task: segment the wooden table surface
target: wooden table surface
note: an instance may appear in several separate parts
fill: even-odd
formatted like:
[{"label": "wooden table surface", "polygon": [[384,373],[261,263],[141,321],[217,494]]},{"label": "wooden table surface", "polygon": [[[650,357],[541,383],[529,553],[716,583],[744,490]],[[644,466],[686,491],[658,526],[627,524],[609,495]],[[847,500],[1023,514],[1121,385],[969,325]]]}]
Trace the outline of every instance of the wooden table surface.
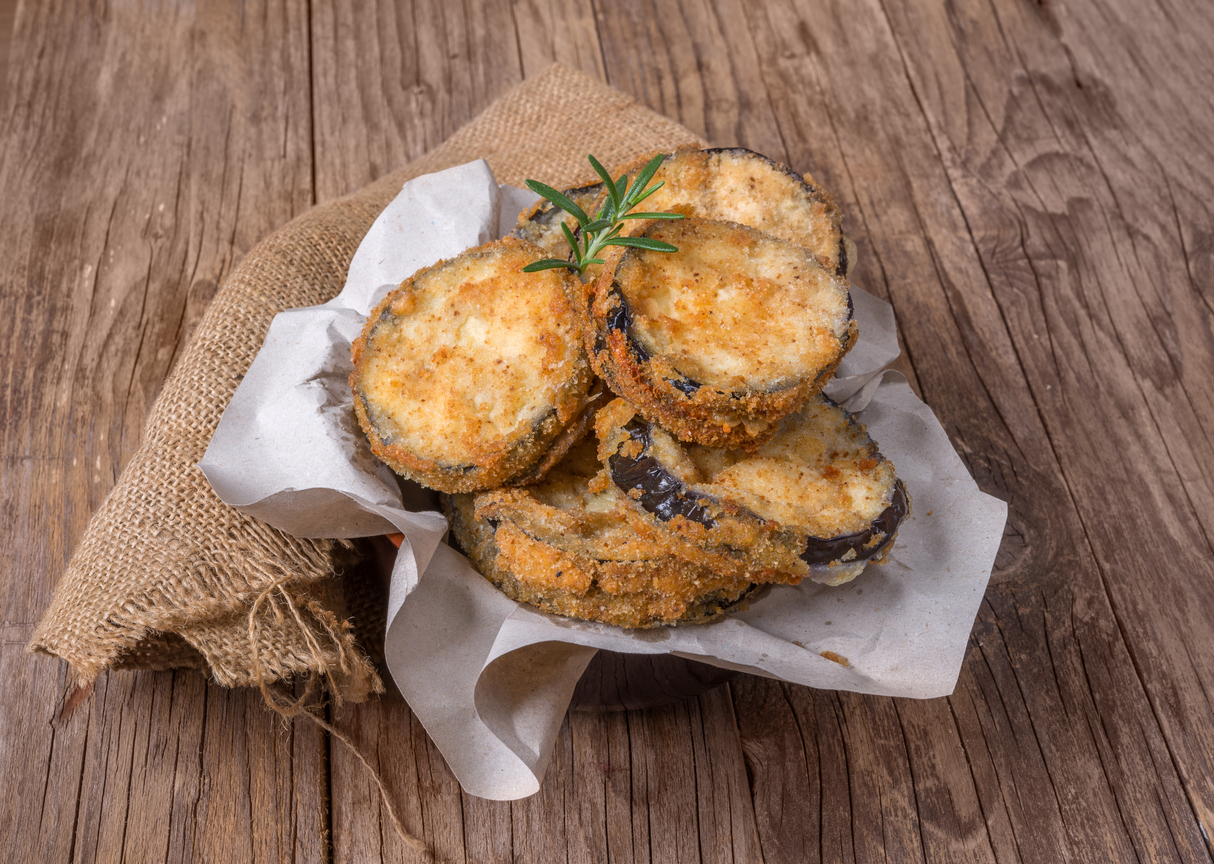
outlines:
[{"label": "wooden table surface", "polygon": [[511,2],[231,0],[168,3],[0,1],[0,398],[2,549],[0,651],[0,846],[12,861],[420,861],[390,830],[372,782],[347,750],[303,722],[287,727],[250,691],[226,691],[193,672],[108,673],[73,712],[66,666],[24,648],[82,529],[138,444],[146,413],[217,285],[259,238],[301,211],[355,189],[432,148],[514,84],[557,60],[602,79],[720,145],[745,145],[815,174],[839,200],[861,256],[855,282],[894,304],[905,350],[902,367],[939,417],[981,488],[1010,502],[1007,533],[952,697],[921,702],[821,691],[746,676],[693,702],[642,712],[570,715],[540,793],[510,804],[466,796],[399,696],[335,712],[383,773],[408,827],[448,862],[1211,861],[1214,820],[1214,236],[1214,5],[1207,0],[523,0]]}]

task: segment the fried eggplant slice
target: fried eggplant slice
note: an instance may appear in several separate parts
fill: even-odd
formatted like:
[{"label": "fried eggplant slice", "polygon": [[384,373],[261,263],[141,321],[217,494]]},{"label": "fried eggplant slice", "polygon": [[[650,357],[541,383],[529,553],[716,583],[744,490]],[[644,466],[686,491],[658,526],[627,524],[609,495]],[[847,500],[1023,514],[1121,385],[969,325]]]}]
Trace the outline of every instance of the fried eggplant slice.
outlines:
[{"label": "fried eggplant slice", "polygon": [[[751,592],[750,571],[726,561],[720,571],[711,566],[719,558],[649,525],[611,484],[601,482],[596,443],[592,436],[575,446],[541,483],[528,487],[511,487],[451,498],[445,505],[454,512],[451,526],[480,571],[510,596],[553,613],[629,627],[645,627],[676,623],[703,623],[733,607]],[[679,556],[685,550],[693,560]]]},{"label": "fried eggplant slice", "polygon": [[545,256],[539,246],[507,237],[418,271],[374,308],[352,350],[354,369],[350,377],[356,414],[375,454],[401,475],[443,492],[466,492],[493,487],[533,470],[559,442],[567,448],[577,440],[564,431],[576,426],[592,400],[589,391],[593,378],[579,335],[579,326],[569,300],[575,277],[562,269],[523,274],[522,267]]},{"label": "fried eggplant slice", "polygon": [[[809,175],[801,175],[785,165],[745,148],[701,149],[686,145],[667,155],[651,182],[664,184],[636,209],[648,212],[676,212],[696,217],[745,225],[807,248],[817,256],[824,267],[846,278],[856,262],[855,245],[841,234],[841,214],[832,197]],[[651,152],[616,170],[615,177],[625,174],[633,178],[656,154]]]},{"label": "fried eggplant slice", "polygon": [[617,546],[613,541],[628,533],[606,519],[588,520],[581,542],[563,548],[540,539],[514,521],[489,514],[493,509],[482,506],[486,493],[442,496],[453,534],[480,573],[511,598],[553,614],[633,628],[646,628],[671,624],[706,623],[742,606],[756,589],[748,580],[721,576],[705,568],[643,547],[634,539]]},{"label": "fried eggplant slice", "polygon": [[714,553],[689,542],[654,524],[639,512],[615,485],[605,480],[598,458],[597,442],[592,434],[573,448],[541,482],[528,487],[510,486],[476,494],[476,517],[497,522],[508,521],[533,538],[566,552],[600,561],[623,561],[673,558],[687,564],[708,569],[729,578],[750,582],[767,582],[780,579],[778,574],[765,572],[743,560]]},{"label": "fried eggplant slice", "polygon": [[805,248],[738,224],[690,218],[676,221],[649,220],[637,236],[667,242],[679,249],[673,253],[626,247],[613,248],[583,307],[586,348],[596,371],[617,394],[634,403],[647,419],[674,433],[680,440],[721,447],[754,447],[773,435],[779,420],[793,413],[824,386],[857,336],[848,282],[825,269]]},{"label": "fried eggplant slice", "polygon": [[[560,225],[565,222],[571,230],[578,227],[577,220],[544,198],[519,214],[516,225],[509,235],[534,243],[544,249],[547,257],[566,259],[571,251]],[[602,182],[563,190],[564,194],[593,218],[592,210],[603,188]]]},{"label": "fried eggplant slice", "polygon": [[682,444],[658,427],[646,422],[624,400],[615,400],[595,416],[600,457],[606,479],[630,497],[636,511],[686,541],[722,555],[740,556],[755,566],[790,574],[793,582],[805,577],[834,586],[855,578],[868,563],[884,561],[911,506],[907,491],[860,422],[825,397],[818,395],[797,414],[783,422],[777,435],[753,453]]}]

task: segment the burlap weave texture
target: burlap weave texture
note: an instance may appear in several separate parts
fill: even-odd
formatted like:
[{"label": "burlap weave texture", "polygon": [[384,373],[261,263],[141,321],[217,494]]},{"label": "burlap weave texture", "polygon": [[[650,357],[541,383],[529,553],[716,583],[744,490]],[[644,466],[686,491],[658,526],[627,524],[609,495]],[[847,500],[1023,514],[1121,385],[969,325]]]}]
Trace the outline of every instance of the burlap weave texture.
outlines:
[{"label": "burlap weave texture", "polygon": [[[221,287],[150,412],[141,445],[90,522],[31,641],[30,649],[67,659],[82,684],[113,666],[160,669],[189,667],[207,670],[221,685],[242,686],[256,683],[250,638],[256,639],[262,675],[271,680],[323,672],[342,697],[355,701],[383,688],[378,675],[346,624],[355,594],[367,595],[366,587],[335,577],[352,557],[347,544],[290,537],[220,502],[197,467],[224,410],[261,345],[274,315],[285,309],[323,303],[341,291],[350,259],[372,222],[408,179],[483,157],[501,182],[519,185],[528,177],[563,187],[593,178],[585,158],[590,151],[610,166],[650,151],[698,141],[685,127],[643,108],[626,96],[565,67],[553,66],[507,93],[439,147],[407,166],[351,195],[308,211],[255,246]],[[251,632],[248,614],[256,598],[279,583],[261,604]]]}]

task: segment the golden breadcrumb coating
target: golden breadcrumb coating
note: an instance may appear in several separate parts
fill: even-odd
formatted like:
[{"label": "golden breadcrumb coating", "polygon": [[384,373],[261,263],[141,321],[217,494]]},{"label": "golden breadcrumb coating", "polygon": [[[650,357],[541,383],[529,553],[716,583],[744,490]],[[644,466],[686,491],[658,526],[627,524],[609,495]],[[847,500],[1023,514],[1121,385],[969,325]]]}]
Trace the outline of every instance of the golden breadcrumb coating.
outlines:
[{"label": "golden breadcrumb coating", "polygon": [[531,469],[587,407],[592,377],[569,296],[576,278],[563,269],[523,274],[522,268],[545,255],[536,245],[508,237],[420,270],[374,308],[352,350],[354,370],[350,378],[356,413],[376,455],[401,474],[429,487],[450,492],[489,488]]},{"label": "golden breadcrumb coating", "polygon": [[634,403],[644,415],[684,440],[713,446],[752,447],[774,434],[775,425],[823,387],[857,335],[847,281],[826,270],[803,248],[738,224],[691,219],[645,222],[638,236],[670,243],[679,249],[673,253],[630,248],[614,248],[583,305],[586,347],[596,371],[619,394]]},{"label": "golden breadcrumb coating", "polygon": [[888,554],[899,524],[909,510],[909,500],[890,462],[883,457],[861,423],[820,395],[780,425],[779,433],[752,453],[680,443],[667,432],[642,420],[625,400],[616,400],[597,413],[596,424],[603,480],[628,495],[636,513],[684,541],[726,555],[739,555],[754,567],[775,570],[798,577],[814,575],[824,581],[838,581],[843,566],[852,578],[864,568],[859,563]]},{"label": "golden breadcrumb coating", "polygon": [[481,573],[511,598],[550,613],[631,628],[642,628],[681,623],[705,623],[741,605],[754,587],[744,579],[720,575],[668,556],[632,557],[625,551],[621,557],[600,559],[556,547],[530,535],[513,522],[478,516],[473,495],[444,496],[443,504],[456,539]]},{"label": "golden breadcrumb coating", "polygon": [[[712,220],[733,222],[748,226],[809,249],[830,272],[846,276],[855,260],[854,244],[842,239],[840,211],[831,196],[809,175],[802,175],[758,153],[741,148],[703,150],[687,145],[669,153],[651,181],[664,184],[637,208],[646,212],[674,212]],[[616,169],[615,176],[626,173],[633,178],[657,153],[650,153]]]}]

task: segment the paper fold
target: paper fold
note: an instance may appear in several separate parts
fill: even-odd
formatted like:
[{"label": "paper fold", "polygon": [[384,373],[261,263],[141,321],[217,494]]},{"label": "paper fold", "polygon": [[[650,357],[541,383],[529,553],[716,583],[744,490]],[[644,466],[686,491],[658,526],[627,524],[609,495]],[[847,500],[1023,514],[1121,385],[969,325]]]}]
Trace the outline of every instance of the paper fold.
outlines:
[{"label": "paper fold", "polygon": [[354,417],[349,386],[350,348],[374,303],[416,270],[506,233],[535,195],[497,184],[485,162],[479,161],[409,181],[368,232],[353,260],[343,293],[322,306],[289,310],[275,318],[264,346],[239,387],[200,466],[222,500],[288,533],[312,537],[358,537],[397,531],[406,535],[392,575],[385,652],[391,676],[469,793],[505,801],[537,792],[576,682],[597,648],[627,653],[668,653],[820,688],[925,698],[951,693],[1002,534],[1007,505],[979,491],[932,413],[897,373],[881,370],[899,354],[892,309],[874,296],[852,289],[860,336],[826,393],[859,416],[905,483],[914,505],[888,561],[843,586],[775,586],[746,610],[713,624],[635,631],[550,616],[508,599],[476,572],[465,558],[441,542],[447,526],[441,514],[405,505],[425,498],[418,487],[402,482],[372,455]]}]

